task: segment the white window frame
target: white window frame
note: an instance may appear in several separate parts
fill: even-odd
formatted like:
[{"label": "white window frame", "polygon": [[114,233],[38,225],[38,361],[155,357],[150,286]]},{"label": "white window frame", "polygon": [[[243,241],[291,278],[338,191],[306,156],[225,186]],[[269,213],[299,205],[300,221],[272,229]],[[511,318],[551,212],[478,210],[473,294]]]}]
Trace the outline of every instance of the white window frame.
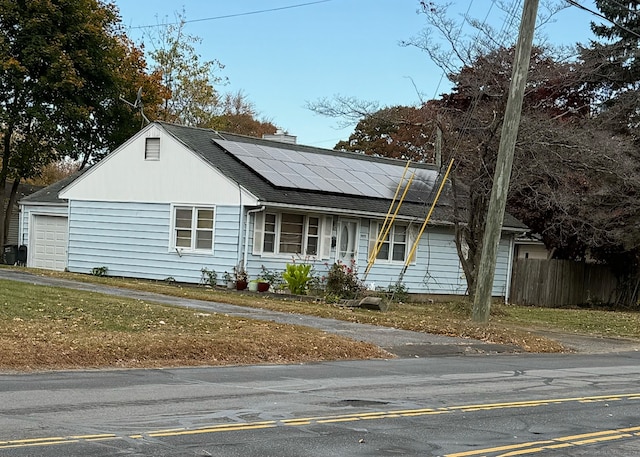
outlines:
[{"label": "white window frame", "polygon": [[[266,256],[285,256],[289,257],[294,256],[302,256],[316,258],[320,258],[322,234],[321,233],[323,221],[319,215],[311,214],[305,214],[290,212],[277,212],[269,211],[264,213],[263,231],[262,254]],[[301,252],[281,252],[281,243],[283,215],[293,215],[303,217],[302,226],[302,235]],[[314,237],[316,241],[316,254],[308,254],[309,242]],[[317,223],[317,234],[311,234],[309,230],[310,226],[310,219],[316,219]],[[265,250],[266,241],[268,236],[273,237],[273,250],[269,251]],[[267,225],[273,225],[273,218],[275,218],[275,227],[274,231],[268,230]]]},{"label": "white window frame", "polygon": [[[400,264],[405,264],[410,250],[413,244],[412,239],[411,224],[393,223],[387,235],[389,248],[388,253],[386,258],[380,256],[380,250],[375,260],[376,263]],[[382,226],[382,222],[372,222],[373,228],[370,234],[372,245],[374,247],[378,237]],[[393,260],[393,254],[394,246],[404,244],[404,254],[402,260]],[[403,227],[405,230],[405,238],[404,242],[396,241],[396,227]]]},{"label": "white window frame", "polygon": [[[186,252],[207,254],[211,254],[215,245],[215,229],[216,207],[212,205],[172,204],[171,209],[170,251]],[[178,227],[177,214],[178,210],[191,210],[191,218],[190,227]],[[198,239],[197,235],[199,231],[204,232],[211,233],[211,247],[203,248],[198,248],[196,245]],[[211,227],[198,227],[200,211],[212,211]],[[188,246],[178,243],[178,230],[190,232],[190,241]]]}]

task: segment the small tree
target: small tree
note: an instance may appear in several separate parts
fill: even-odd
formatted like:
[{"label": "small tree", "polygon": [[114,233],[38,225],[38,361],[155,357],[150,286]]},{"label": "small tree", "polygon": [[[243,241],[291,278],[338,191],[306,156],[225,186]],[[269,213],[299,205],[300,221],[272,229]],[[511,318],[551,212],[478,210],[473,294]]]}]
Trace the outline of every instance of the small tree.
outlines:
[{"label": "small tree", "polygon": [[201,43],[201,38],[187,34],[185,30],[186,18],[183,10],[182,14],[177,14],[177,24],[168,24],[163,27],[159,28],[160,32],[149,38],[154,49],[149,53],[153,63],[153,70],[160,75],[162,84],[167,89],[158,115],[161,120],[192,126],[204,126],[210,124],[217,112],[219,105],[219,95],[214,86],[226,83],[226,79],[217,73],[225,67],[218,61],[214,60],[202,61],[195,48],[197,44]]}]

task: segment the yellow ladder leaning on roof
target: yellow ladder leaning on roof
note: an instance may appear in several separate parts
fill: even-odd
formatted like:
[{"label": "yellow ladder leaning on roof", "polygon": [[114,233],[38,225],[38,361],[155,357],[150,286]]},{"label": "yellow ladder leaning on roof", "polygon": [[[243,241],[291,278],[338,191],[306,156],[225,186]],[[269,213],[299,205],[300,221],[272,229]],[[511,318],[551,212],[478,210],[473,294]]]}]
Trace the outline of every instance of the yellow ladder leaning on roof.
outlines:
[{"label": "yellow ladder leaning on roof", "polygon": [[415,176],[415,169],[408,180],[402,195],[393,214],[391,214],[398,195],[404,182],[407,171],[412,161],[408,160],[390,205],[389,209],[382,226],[378,234],[374,247],[369,255],[368,262],[362,281],[364,282],[370,270],[373,265],[382,246],[398,213],[410,186]]},{"label": "yellow ladder leaning on roof", "polygon": [[418,245],[421,237],[428,223],[433,212],[437,202],[441,194],[454,162],[454,159],[451,160],[437,192],[427,215],[408,255],[406,259],[405,264],[399,276],[398,283],[402,282],[403,277],[408,267]]}]

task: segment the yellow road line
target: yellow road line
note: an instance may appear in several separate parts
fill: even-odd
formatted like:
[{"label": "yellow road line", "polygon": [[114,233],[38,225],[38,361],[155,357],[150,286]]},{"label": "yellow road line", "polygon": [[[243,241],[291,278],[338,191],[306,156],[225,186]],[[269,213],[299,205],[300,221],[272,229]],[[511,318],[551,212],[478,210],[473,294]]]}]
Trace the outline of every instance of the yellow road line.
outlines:
[{"label": "yellow road line", "polygon": [[447,454],[446,457],[465,457],[495,455],[495,457],[511,457],[531,454],[548,450],[565,448],[568,447],[581,446],[639,436],[640,433],[629,433],[640,430],[640,427],[632,427],[628,428],[607,430],[575,435],[554,438],[550,440],[543,440],[535,442],[530,442],[466,451],[457,453]]},{"label": "yellow road line", "polygon": [[105,439],[118,437],[114,434],[95,434],[97,435],[92,435],[72,436],[69,438],[74,439],[83,439],[87,440],[100,439]]},{"label": "yellow road line", "polygon": [[53,441],[49,442],[45,441],[37,442],[26,443],[14,444],[4,445],[0,446],[0,449],[21,448],[29,447],[44,446],[48,446],[66,444],[71,444],[80,442],[80,440],[65,440],[61,441]]},{"label": "yellow road line", "polygon": [[551,440],[547,441],[531,442],[508,445],[494,447],[490,448],[471,450],[453,454],[447,454],[446,457],[467,457],[471,456],[484,455],[488,453],[493,453],[535,446],[546,443],[552,444],[554,441]]},{"label": "yellow road line", "polygon": [[275,422],[268,424],[256,424],[252,423],[242,424],[234,424],[234,426],[226,424],[223,426],[218,426],[207,428],[185,430],[178,432],[167,432],[148,434],[144,436],[155,437],[159,437],[180,436],[202,434],[220,432],[252,430],[277,427]]},{"label": "yellow road line", "polygon": [[[82,441],[93,441],[115,439],[142,439],[146,437],[165,437],[274,428],[280,426],[304,426],[314,424],[337,423],[364,420],[376,420],[392,418],[409,417],[502,409],[536,407],[567,403],[581,403],[640,399],[640,392],[627,394],[564,398],[480,404],[461,405],[446,407],[368,412],[327,416],[307,417],[274,421],[265,421],[241,423],[231,423],[208,426],[193,429],[179,428],[156,430],[131,435],[101,434],[47,437],[0,441],[0,449],[75,443]],[[640,436],[640,427],[630,427],[630,428],[557,438],[553,440],[518,444],[496,447],[480,450],[472,450],[448,455],[452,457],[476,456],[482,454],[508,451],[517,453],[507,455],[518,455],[535,452],[542,445],[542,449],[560,448],[567,446],[589,444],[595,440],[614,439],[633,436]]]}]

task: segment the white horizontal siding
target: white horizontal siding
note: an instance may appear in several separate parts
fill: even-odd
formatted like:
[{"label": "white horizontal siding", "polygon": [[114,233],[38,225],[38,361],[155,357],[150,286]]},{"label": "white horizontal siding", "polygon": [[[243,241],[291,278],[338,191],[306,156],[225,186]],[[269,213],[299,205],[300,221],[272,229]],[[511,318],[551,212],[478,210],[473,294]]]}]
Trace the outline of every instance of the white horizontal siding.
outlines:
[{"label": "white horizontal siding", "polygon": [[93,268],[107,266],[109,276],[119,276],[161,280],[171,277],[177,281],[196,283],[200,281],[202,267],[217,271],[221,282],[223,271],[232,268],[237,262],[238,230],[238,207],[216,206],[214,248],[212,254],[185,253],[181,255],[169,249],[170,241],[171,206],[167,204],[72,201],[70,205],[69,246],[69,271],[89,274]]}]

